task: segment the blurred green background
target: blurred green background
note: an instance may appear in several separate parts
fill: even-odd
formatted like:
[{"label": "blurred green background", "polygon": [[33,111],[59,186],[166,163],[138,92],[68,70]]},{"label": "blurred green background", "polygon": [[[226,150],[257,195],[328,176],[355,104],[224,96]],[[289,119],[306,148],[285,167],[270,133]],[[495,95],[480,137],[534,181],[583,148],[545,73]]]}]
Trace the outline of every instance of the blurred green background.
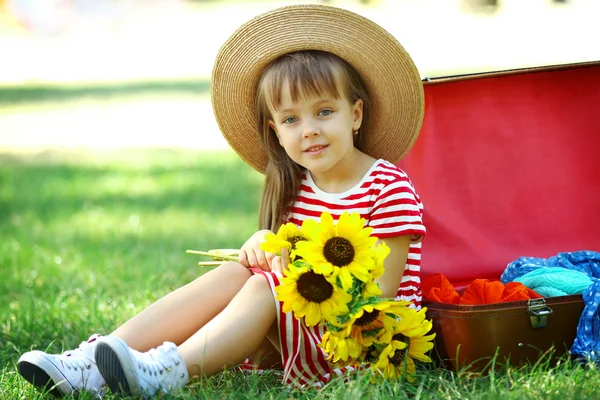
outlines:
[{"label": "blurred green background", "polygon": [[[213,117],[209,96],[209,79],[214,58],[220,46],[240,24],[259,13],[281,5],[303,3],[307,1],[184,0],[0,0],[0,151],[35,151],[49,148],[106,150],[136,147],[163,147],[201,150],[228,149]],[[600,13],[600,2],[595,0],[318,0],[313,2],[343,7],[373,19],[398,38],[412,56],[422,76],[432,77],[530,66],[600,60],[600,47],[595,43],[600,34],[597,18]]]}]

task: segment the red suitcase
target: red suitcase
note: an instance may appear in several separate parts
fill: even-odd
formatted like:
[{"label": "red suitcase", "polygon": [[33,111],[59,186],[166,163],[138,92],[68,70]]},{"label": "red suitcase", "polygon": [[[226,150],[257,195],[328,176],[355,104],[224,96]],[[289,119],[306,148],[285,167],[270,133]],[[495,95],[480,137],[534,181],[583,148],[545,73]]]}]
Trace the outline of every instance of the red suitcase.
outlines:
[{"label": "red suitcase", "polygon": [[[525,69],[430,80],[425,82],[426,110],[423,128],[415,146],[399,165],[410,175],[425,206],[424,220],[428,233],[423,245],[422,278],[441,272],[458,288],[463,288],[475,278],[499,279],[507,264],[521,256],[550,257],[562,252],[582,250],[600,251],[600,62],[586,63]],[[480,370],[498,351],[497,361],[519,365],[527,361],[533,362],[553,345],[559,355],[572,346],[583,303],[580,296],[545,299],[545,305],[529,305],[523,302],[476,306],[464,306],[425,302],[436,333],[436,351],[455,368],[471,364]],[[532,327],[539,316],[538,327]]]}]

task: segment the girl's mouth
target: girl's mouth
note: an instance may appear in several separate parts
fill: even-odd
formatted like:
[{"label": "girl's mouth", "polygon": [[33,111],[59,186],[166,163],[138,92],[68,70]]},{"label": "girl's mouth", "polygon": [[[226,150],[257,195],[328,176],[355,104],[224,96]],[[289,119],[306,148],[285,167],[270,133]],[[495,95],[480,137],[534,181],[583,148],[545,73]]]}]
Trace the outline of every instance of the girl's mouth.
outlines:
[{"label": "girl's mouth", "polygon": [[310,147],[304,150],[304,152],[309,154],[312,155],[317,155],[323,152],[328,146],[329,145],[313,145],[315,146],[310,146]]}]

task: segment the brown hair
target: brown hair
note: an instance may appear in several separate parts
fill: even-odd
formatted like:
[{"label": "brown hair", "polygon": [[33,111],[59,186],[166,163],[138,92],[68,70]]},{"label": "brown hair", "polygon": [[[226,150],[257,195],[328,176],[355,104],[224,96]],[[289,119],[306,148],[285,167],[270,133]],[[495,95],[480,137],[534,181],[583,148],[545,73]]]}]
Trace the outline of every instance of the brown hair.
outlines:
[{"label": "brown hair", "polygon": [[[292,102],[303,96],[319,95],[326,93],[337,99],[345,95],[353,105],[358,99],[363,99],[363,128],[368,117],[368,98],[366,88],[358,73],[345,61],[331,53],[311,50],[288,53],[272,62],[264,71],[258,85],[256,104],[258,128],[269,159],[265,171],[266,176],[259,211],[259,228],[276,231],[285,220],[286,214],[299,192],[303,168],[289,158],[269,124],[272,117],[271,112],[281,106],[281,89],[283,84],[289,82]],[[360,139],[364,138],[364,127],[356,139],[355,146],[361,148]]]}]

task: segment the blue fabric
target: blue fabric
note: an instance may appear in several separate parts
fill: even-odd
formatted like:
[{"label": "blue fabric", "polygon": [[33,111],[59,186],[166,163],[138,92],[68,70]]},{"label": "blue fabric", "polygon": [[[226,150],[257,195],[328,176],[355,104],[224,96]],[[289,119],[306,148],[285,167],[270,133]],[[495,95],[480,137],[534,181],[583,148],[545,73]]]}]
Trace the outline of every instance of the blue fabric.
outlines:
[{"label": "blue fabric", "polygon": [[501,277],[501,282],[505,284],[532,272],[543,268],[558,267],[584,273],[590,278],[592,282],[583,293],[583,299],[585,307],[578,324],[576,338],[570,352],[577,356],[596,361],[600,361],[600,316],[598,312],[600,301],[600,253],[591,251],[578,251],[567,253],[560,253],[556,256],[547,259],[530,257],[522,257],[509,264]]},{"label": "blue fabric", "polygon": [[577,331],[577,336],[571,349],[571,353],[584,358],[594,361],[600,361],[600,317],[598,313],[598,308],[600,301],[600,280],[594,278],[594,281],[583,295],[583,299],[585,306],[578,324]]},{"label": "blue fabric", "polygon": [[577,294],[581,294],[591,285],[592,281],[590,277],[583,272],[556,267],[546,267],[537,269],[527,273],[522,276],[515,279],[514,282],[519,282],[535,291],[544,297],[553,297]]},{"label": "blue fabric", "polygon": [[521,257],[509,264],[501,277],[501,282],[505,284],[513,281],[518,277],[522,276],[528,272],[544,267],[559,267],[582,272],[591,277],[600,278],[599,264],[600,262],[600,253],[591,251],[576,251],[578,252],[560,253],[556,256],[551,257],[547,259],[530,257]]}]

